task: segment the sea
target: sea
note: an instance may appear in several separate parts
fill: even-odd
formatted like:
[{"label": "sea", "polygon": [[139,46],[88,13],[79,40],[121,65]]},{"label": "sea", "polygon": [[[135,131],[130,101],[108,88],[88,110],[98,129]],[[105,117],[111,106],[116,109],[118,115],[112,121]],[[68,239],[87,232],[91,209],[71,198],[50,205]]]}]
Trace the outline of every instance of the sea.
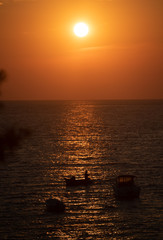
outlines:
[{"label": "sea", "polygon": [[[89,239],[138,240],[145,240],[163,239],[163,100],[109,100],[107,101],[6,101],[0,109],[0,131],[12,127],[30,129],[31,135],[24,139],[13,152],[6,152],[5,161],[0,161],[0,240],[49,240],[53,239],[76,240]],[[114,194],[112,184],[117,176],[123,174],[136,175],[136,184],[140,186],[141,190],[139,199],[131,200],[117,200]],[[64,178],[74,176],[78,179],[83,179],[85,170],[89,173],[89,177],[93,180],[93,184],[89,186],[71,187],[66,187]],[[47,212],[45,203],[48,198],[56,198],[62,200],[66,207],[65,213],[60,214]]]}]

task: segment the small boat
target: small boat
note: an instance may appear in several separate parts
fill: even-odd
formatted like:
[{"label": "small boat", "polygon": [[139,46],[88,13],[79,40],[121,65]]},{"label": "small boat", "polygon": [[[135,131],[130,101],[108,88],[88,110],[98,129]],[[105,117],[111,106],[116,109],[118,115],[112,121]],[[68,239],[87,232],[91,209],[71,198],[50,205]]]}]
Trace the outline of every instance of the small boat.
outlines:
[{"label": "small boat", "polygon": [[75,179],[75,177],[73,177],[69,179],[65,178],[66,186],[72,187],[77,186],[87,186],[91,184],[92,184],[92,180],[90,178],[84,179]]},{"label": "small boat", "polygon": [[53,198],[48,198],[50,199],[46,200],[46,207],[48,212],[59,213],[63,213],[65,210],[65,204],[61,201],[59,199]]},{"label": "small boat", "polygon": [[135,176],[131,175],[121,175],[116,178],[115,184],[113,184],[113,187],[115,195],[118,199],[132,199],[139,198],[140,192],[140,187],[136,185],[135,184],[134,180]]}]

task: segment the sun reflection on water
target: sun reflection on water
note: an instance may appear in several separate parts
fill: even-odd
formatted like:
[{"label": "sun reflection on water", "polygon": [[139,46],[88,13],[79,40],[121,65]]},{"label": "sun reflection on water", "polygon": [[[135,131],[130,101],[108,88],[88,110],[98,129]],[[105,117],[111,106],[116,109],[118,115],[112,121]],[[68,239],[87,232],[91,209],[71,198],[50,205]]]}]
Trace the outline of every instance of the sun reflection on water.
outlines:
[{"label": "sun reflection on water", "polygon": [[[57,139],[51,143],[58,146],[50,156],[51,164],[48,169],[47,176],[49,176],[50,185],[47,194],[48,198],[52,194],[61,198],[66,205],[66,212],[62,215],[62,219],[58,219],[60,225],[61,221],[63,226],[59,231],[56,226],[52,226],[57,232],[49,231],[48,235],[49,238],[57,237],[71,239],[76,238],[80,239],[84,236],[88,239],[96,238],[98,236],[105,230],[105,235],[109,236],[116,237],[122,234],[122,229],[117,228],[117,223],[124,220],[124,213],[119,211],[119,207],[114,197],[112,187],[109,181],[116,173],[114,166],[109,163],[115,159],[112,159],[114,151],[111,135],[109,131],[103,125],[103,121],[97,109],[93,105],[75,104],[69,108],[65,108],[59,123],[63,128],[58,128]],[[86,168],[90,174],[90,178],[94,181],[93,185],[88,187],[66,188],[64,178],[74,176],[78,179],[84,178],[84,173]]]},{"label": "sun reflection on water", "polygon": [[80,164],[88,164],[90,159],[96,158],[96,156],[98,153],[99,145],[98,147],[98,142],[96,142],[96,148],[93,147],[92,143],[93,139],[98,139],[99,135],[99,134],[97,126],[98,125],[94,126],[96,117],[95,114],[93,106],[77,105],[67,113],[67,116],[65,124],[65,135],[64,135],[67,147],[70,151],[71,154],[69,156],[70,160],[73,160],[75,163]]}]

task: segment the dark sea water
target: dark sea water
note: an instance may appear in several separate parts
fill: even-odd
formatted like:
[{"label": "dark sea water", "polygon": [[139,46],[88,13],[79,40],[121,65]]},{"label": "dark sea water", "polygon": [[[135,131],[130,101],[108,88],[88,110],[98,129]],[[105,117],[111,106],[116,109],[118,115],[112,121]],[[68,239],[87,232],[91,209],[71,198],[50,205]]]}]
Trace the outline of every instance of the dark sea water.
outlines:
[{"label": "dark sea water", "polygon": [[[22,240],[71,239],[77,240],[82,239],[128,239],[159,239],[163,239],[163,157],[163,101],[103,101],[67,102],[47,101],[31,102],[5,102],[5,108],[0,111],[0,129],[12,125],[22,127],[26,127],[32,130],[32,135],[24,141],[14,154],[7,153],[5,163],[0,165],[0,239]],[[137,183],[141,188],[140,199],[132,201],[119,201],[115,199],[112,187],[112,180],[120,174],[132,174],[137,176]],[[83,178],[86,168],[94,182],[92,186],[86,187],[66,188],[64,178],[74,175],[78,178]],[[66,205],[65,213],[58,215],[46,212],[45,201],[51,197],[56,197],[62,200]]]}]

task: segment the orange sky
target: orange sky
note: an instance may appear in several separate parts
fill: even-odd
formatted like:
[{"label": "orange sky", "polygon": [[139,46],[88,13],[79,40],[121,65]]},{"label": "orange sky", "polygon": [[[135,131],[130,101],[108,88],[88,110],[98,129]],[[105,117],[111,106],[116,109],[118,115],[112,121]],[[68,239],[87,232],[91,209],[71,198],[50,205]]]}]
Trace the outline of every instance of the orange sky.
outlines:
[{"label": "orange sky", "polygon": [[[163,98],[163,0],[73,0],[0,0],[0,68],[7,70],[8,78],[2,89],[1,99],[20,100],[86,99],[156,99]],[[90,28],[90,32],[88,36],[84,38],[77,38],[73,33],[73,27],[75,23],[81,21],[87,22]]]}]

